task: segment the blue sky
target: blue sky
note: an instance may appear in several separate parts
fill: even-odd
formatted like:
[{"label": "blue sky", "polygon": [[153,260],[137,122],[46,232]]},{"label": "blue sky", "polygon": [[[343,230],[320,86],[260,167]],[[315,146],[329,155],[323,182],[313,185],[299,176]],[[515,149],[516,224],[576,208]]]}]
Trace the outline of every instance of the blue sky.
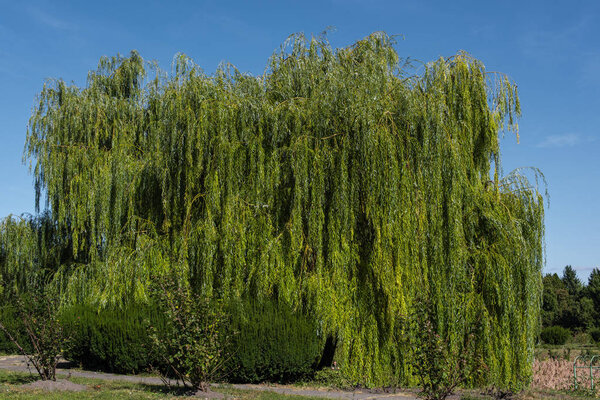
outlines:
[{"label": "blue sky", "polygon": [[600,265],[600,1],[422,1],[412,0],[384,1],[348,0],[247,2],[219,1],[113,1],[89,2],[31,1],[26,3],[0,0],[0,188],[0,216],[34,211],[34,194],[27,166],[21,163],[27,123],[35,98],[46,78],[60,78],[83,85],[89,69],[94,69],[101,55],[125,54],[136,48],[144,58],[157,60],[162,68],[169,69],[174,55],[179,52],[187,54],[208,73],[213,73],[220,62],[226,61],[251,74],[261,74],[270,55],[291,33],[319,34],[330,25],[337,29],[328,35],[333,47],[347,46],[374,31],[403,36],[396,46],[400,56],[426,61],[465,50],[483,61],[487,69],[506,73],[518,84],[523,113],[520,123],[521,140],[518,145],[513,134],[507,134],[502,140],[503,169],[506,173],[516,167],[533,166],[541,169],[549,183],[550,205],[546,213],[547,272],[559,272],[570,263],[585,280],[592,268]]}]

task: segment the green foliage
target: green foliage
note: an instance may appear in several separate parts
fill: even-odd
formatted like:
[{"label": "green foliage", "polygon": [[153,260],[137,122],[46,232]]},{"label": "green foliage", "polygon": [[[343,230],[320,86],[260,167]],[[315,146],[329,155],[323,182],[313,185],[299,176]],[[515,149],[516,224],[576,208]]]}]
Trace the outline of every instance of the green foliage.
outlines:
[{"label": "green foliage", "polygon": [[[591,273],[589,277],[587,286],[586,291],[590,299],[592,300],[596,311],[600,310],[600,268],[594,268]],[[600,314],[598,321],[600,326]]]},{"label": "green foliage", "polygon": [[49,213],[43,213],[35,217],[25,214],[20,217],[10,215],[0,221],[0,304],[10,304],[13,298],[31,290],[35,291],[53,277],[60,265],[68,265],[73,261],[65,243],[69,241],[69,235],[62,235]]},{"label": "green foliage", "polygon": [[327,368],[322,369],[315,372],[313,382],[326,387],[330,387],[337,388],[343,390],[351,390],[355,388],[350,379],[346,376],[344,374],[342,370],[335,368],[331,368],[327,367]]},{"label": "green foliage", "polygon": [[444,338],[440,328],[436,323],[436,317],[434,307],[430,300],[421,301],[421,307],[414,312],[408,322],[415,327],[416,334],[414,339],[409,342],[413,355],[412,366],[419,380],[419,385],[422,389],[419,395],[427,400],[443,400],[452,394],[455,388],[467,381],[467,377],[473,377],[479,373],[479,369],[483,369],[483,364],[477,365],[477,360],[473,338],[470,334],[458,343],[456,347],[451,344],[448,339]]},{"label": "green foliage", "polygon": [[76,362],[85,368],[118,373],[135,373],[147,371],[154,361],[151,357],[151,343],[147,330],[149,320],[155,326],[163,326],[162,315],[147,307],[137,307],[131,306],[125,309],[104,309],[99,311],[94,307],[83,305],[67,307],[61,314],[61,321],[65,330],[70,333],[71,339],[65,349],[64,355],[66,359]]},{"label": "green foliage", "polygon": [[570,336],[569,330],[563,327],[559,326],[548,327],[543,329],[540,334],[540,337],[544,343],[554,345],[564,345]]},{"label": "green foliage", "polygon": [[543,326],[553,325],[553,323],[560,314],[559,308],[564,304],[565,298],[568,293],[562,281],[556,273],[554,274],[548,274],[544,275],[542,281],[543,285],[542,306],[542,314],[541,312]]},{"label": "green foliage", "polygon": [[579,300],[579,306],[576,313],[577,319],[579,321],[579,325],[584,329],[589,328],[600,323],[600,316],[597,309],[595,307],[592,299],[586,296],[581,296]]},{"label": "green foliage", "polygon": [[[28,340],[27,339],[27,333],[14,305],[7,304],[7,305],[0,307],[0,322],[15,340],[22,345],[26,353],[30,352],[31,348]],[[19,354],[20,350],[10,338],[0,328],[0,352],[8,354]]]},{"label": "green foliage", "polygon": [[594,328],[589,331],[589,334],[592,339],[595,343],[600,343],[600,328]]},{"label": "green foliage", "polygon": [[231,358],[228,363],[228,379],[235,382],[251,382],[255,383],[264,381],[285,382],[309,377],[313,374],[321,353],[324,341],[318,336],[318,326],[314,320],[294,311],[284,303],[277,303],[267,300],[262,301],[246,301],[232,307],[232,319],[231,328],[236,334],[232,342]]},{"label": "green foliage", "polygon": [[577,276],[576,272],[571,265],[566,265],[563,271],[562,281],[567,290],[571,296],[578,296],[582,288],[582,284]]},{"label": "green foliage", "polygon": [[163,328],[152,324],[149,328],[154,357],[160,365],[158,369],[167,384],[167,377],[173,377],[184,385],[196,390],[206,391],[210,382],[217,380],[221,377],[224,361],[226,360],[229,343],[229,336],[225,328],[227,320],[221,304],[215,301],[210,301],[206,297],[190,291],[189,287],[182,286],[174,279],[160,279],[156,284],[154,299],[158,307],[156,311],[162,314],[166,320]]},{"label": "green foliage", "polygon": [[[28,293],[17,295],[13,300],[14,312],[8,325],[4,325],[3,321],[0,321],[0,329],[4,334],[14,345],[21,354],[25,355],[29,364],[33,365],[42,380],[56,380],[56,368],[61,350],[67,341],[67,337],[64,332],[58,318],[58,295],[51,290],[32,288]],[[15,317],[20,323],[15,323]]]},{"label": "green foliage", "polygon": [[542,311],[541,315],[542,319],[542,327],[548,327],[558,325],[570,330],[573,333],[584,331],[596,326],[600,323],[600,313],[595,301],[594,288],[596,277],[600,277],[600,274],[592,272],[588,285],[583,285],[576,275],[574,269],[570,266],[566,266],[561,279],[557,274],[548,274],[543,277],[543,296]]},{"label": "green foliage", "polygon": [[572,343],[574,345],[588,345],[592,343],[591,337],[590,336],[587,332],[583,331],[579,331],[573,332],[569,331],[570,335],[571,335],[569,339],[568,338],[568,343]]},{"label": "green foliage", "polygon": [[427,291],[435,302],[436,324],[454,347],[472,321],[482,319],[477,341],[490,371],[486,379],[498,384],[529,379],[539,321],[544,226],[542,197],[519,171],[501,177],[499,133],[516,130],[520,107],[516,86],[501,74],[488,72],[481,62],[463,53],[414,68],[400,59],[389,36],[377,32],[347,48],[332,49],[324,38],[291,37],[270,59],[264,75],[253,78],[226,64],[210,77],[184,55],[177,56],[170,76],[144,61],[135,51],[128,57],[102,58],[82,88],[57,80],[48,82],[40,93],[28,127],[25,155],[32,168],[39,202],[43,193],[49,208],[44,226],[7,219],[0,227],[0,268],[4,287],[26,287],[22,280],[40,276],[61,291],[63,304],[89,304],[101,308],[148,302],[152,275],[175,275],[205,297],[218,299],[273,298],[318,321],[321,335],[338,338],[337,360],[350,380],[366,385],[415,384],[410,361],[397,343],[418,333],[397,319],[418,307],[415,298]]}]

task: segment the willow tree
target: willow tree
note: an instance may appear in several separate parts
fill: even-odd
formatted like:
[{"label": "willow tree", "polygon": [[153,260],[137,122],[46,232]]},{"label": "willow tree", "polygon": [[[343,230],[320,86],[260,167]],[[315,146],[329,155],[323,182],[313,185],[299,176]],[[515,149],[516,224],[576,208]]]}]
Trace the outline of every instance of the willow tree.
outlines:
[{"label": "willow tree", "polygon": [[147,283],[158,274],[174,274],[206,296],[225,298],[271,298],[317,319],[323,335],[337,338],[336,360],[355,381],[370,385],[414,382],[408,340],[414,333],[404,320],[424,297],[432,301],[436,327],[454,348],[476,323],[476,348],[488,367],[486,380],[499,384],[516,384],[529,379],[539,315],[543,253],[543,203],[540,194],[517,174],[501,177],[498,134],[516,130],[520,109],[516,86],[502,75],[486,72],[483,64],[465,53],[428,63],[417,73],[400,60],[388,35],[376,33],[347,48],[333,50],[325,40],[293,36],[272,56],[263,75],[251,77],[226,64],[209,77],[183,54],[176,57],[170,75],[133,53],[128,57],[103,58],[82,88],[57,80],[45,84],[30,121],[25,151],[33,172],[39,201],[43,193],[56,229],[65,234],[70,257],[56,268],[52,281],[62,289],[65,303],[84,302],[102,306],[146,301]]}]

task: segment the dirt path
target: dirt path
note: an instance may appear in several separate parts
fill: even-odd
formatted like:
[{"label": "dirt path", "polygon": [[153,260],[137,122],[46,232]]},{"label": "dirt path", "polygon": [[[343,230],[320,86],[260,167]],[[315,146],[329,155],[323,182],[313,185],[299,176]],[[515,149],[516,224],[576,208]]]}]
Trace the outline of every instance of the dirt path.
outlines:
[{"label": "dirt path", "polygon": [[[403,392],[391,393],[378,393],[373,391],[367,390],[344,391],[322,388],[302,388],[294,386],[285,385],[247,384],[234,384],[230,387],[243,390],[271,391],[281,394],[317,397],[341,399],[372,400],[384,399],[387,400],[418,400],[414,393]],[[124,375],[90,371],[86,371],[70,369],[66,364],[60,364],[56,374],[67,376],[88,378],[115,381],[124,381],[149,385],[163,385],[162,379],[156,377],[129,375]],[[0,369],[22,372],[29,372],[24,356],[0,356]],[[31,370],[35,375],[35,369],[31,366]]]}]

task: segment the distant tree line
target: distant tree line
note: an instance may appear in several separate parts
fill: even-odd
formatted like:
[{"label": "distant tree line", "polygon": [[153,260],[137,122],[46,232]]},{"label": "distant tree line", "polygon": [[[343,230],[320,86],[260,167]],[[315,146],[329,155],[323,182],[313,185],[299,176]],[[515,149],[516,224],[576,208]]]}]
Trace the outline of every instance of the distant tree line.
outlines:
[{"label": "distant tree line", "polygon": [[560,326],[569,330],[573,333],[600,329],[600,268],[594,268],[588,279],[587,285],[582,282],[571,265],[566,265],[561,276],[557,274],[546,274],[543,278],[543,300],[541,316],[542,320],[542,328],[554,326]]}]

